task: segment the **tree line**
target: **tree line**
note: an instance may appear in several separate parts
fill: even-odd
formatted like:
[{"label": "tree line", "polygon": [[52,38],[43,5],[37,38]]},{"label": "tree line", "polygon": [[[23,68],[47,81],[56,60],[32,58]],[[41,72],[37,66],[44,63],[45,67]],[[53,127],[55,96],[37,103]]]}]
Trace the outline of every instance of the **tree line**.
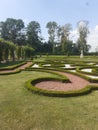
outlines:
[{"label": "tree line", "polygon": [[[41,29],[40,24],[36,21],[31,21],[26,27],[23,20],[22,19],[18,19],[8,18],[4,21],[1,21],[0,24],[0,39],[1,37],[0,44],[0,53],[3,53],[0,55],[1,59],[0,57],[1,61],[5,56],[5,60],[9,58],[4,55],[8,54],[12,57],[13,61],[15,58],[14,53],[18,52],[17,53],[17,55],[18,59],[24,57],[28,57],[31,55],[27,53],[26,54],[26,49],[29,50],[33,50],[33,54],[43,54],[47,53],[52,54],[60,54],[73,55],[80,54],[80,52],[82,49],[84,53],[87,53],[89,51],[90,47],[90,45],[87,45],[87,38],[89,31],[88,26],[88,22],[86,21],[81,21],[77,23],[77,27],[79,35],[79,38],[78,38],[76,43],[72,43],[74,42],[69,38],[70,32],[72,29],[72,25],[69,23],[66,24],[61,26],[62,25],[58,25],[57,22],[53,21],[48,22],[46,25],[47,30],[48,32],[49,38],[47,42],[44,42],[43,38],[41,36]],[[13,48],[13,51],[11,51],[11,48]],[[21,55],[20,53],[21,51]],[[14,54],[11,54],[12,53]]]},{"label": "tree line", "polygon": [[82,20],[84,21],[79,21],[77,24],[77,28],[79,36],[79,37],[76,42],[75,44],[71,39],[70,41],[69,35],[70,37],[70,32],[72,29],[72,25],[69,23],[66,24],[62,26],[59,25],[55,22],[48,22],[46,26],[48,28],[49,40],[49,41],[52,45],[52,53],[55,54],[55,53],[60,54],[67,54],[67,55],[71,54],[73,55],[80,54],[80,53],[82,49],[83,53],[86,53],[84,54],[88,53],[89,49],[90,49],[90,45],[87,44],[87,37],[89,33],[88,25],[88,21],[86,21]]}]

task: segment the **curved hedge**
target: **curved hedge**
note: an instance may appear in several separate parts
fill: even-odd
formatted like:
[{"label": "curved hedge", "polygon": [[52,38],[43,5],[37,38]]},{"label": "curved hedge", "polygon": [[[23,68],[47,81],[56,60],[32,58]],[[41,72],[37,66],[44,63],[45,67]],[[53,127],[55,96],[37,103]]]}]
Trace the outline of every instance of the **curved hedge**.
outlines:
[{"label": "curved hedge", "polygon": [[[57,62],[53,61],[55,62],[43,61],[45,62],[41,61],[43,62],[33,62],[33,65],[36,64],[40,66],[39,68],[58,68],[67,69],[65,70],[75,69],[76,68],[71,62],[70,65],[72,65],[72,67],[70,68],[65,68],[65,64],[69,64],[68,63]],[[49,66],[46,65],[49,64]],[[33,67],[32,66],[32,68],[33,68]]]},{"label": "curved hedge", "polygon": [[92,78],[85,74],[88,74],[86,73],[81,73],[81,71],[74,72],[68,71],[67,72],[72,74],[75,75],[79,76],[79,77],[83,78],[92,83],[98,83],[98,79],[96,78]]},{"label": "curved hedge", "polygon": [[[56,75],[60,77],[60,80],[61,78],[63,82],[70,82],[70,80],[65,76],[58,73],[57,74],[57,70],[52,69],[48,69],[38,68],[26,68],[25,71],[34,71],[45,72],[50,73]],[[59,69],[58,71],[60,71]],[[52,71],[51,72],[51,70],[52,70]]]},{"label": "curved hedge", "polygon": [[[81,71],[71,72],[69,68],[68,70],[66,69],[67,70],[60,68],[54,68],[56,69],[52,68],[27,68],[24,70],[29,71],[36,71],[47,72],[51,73],[49,72],[54,73],[55,73],[59,75],[59,74],[55,72],[61,71],[59,72],[65,72],[70,73],[74,75],[76,75],[87,80],[92,83],[98,83],[98,79],[94,78],[91,78],[88,76],[84,74],[89,74],[84,72],[85,73],[81,73]],[[74,69],[73,68],[73,70],[74,70]]]},{"label": "curved hedge", "polygon": [[61,81],[62,83],[62,79],[61,78],[57,78],[47,77],[48,78],[45,77],[43,78],[38,78],[31,80],[27,81],[25,84],[25,86],[26,88],[34,93],[43,95],[47,96],[60,97],[68,97],[79,96],[83,95],[88,94],[91,92],[93,91],[91,90],[98,90],[98,86],[92,86],[90,85],[85,87],[85,88],[79,90],[69,91],[65,91],[67,92],[63,91],[59,91],[47,90],[36,87],[35,84],[41,81],[47,81],[45,80],[52,81],[50,80],[54,81],[53,80],[57,81]]},{"label": "curved hedge", "polygon": [[[64,79],[64,81],[69,82],[71,82],[67,80],[69,79],[66,80],[64,76],[60,74],[56,73],[59,71],[62,72],[66,72],[71,73],[75,75],[79,76],[87,80],[92,83],[98,83],[98,79],[93,79],[89,77],[86,75],[84,74],[89,74],[84,72],[82,73],[81,74],[81,69],[84,68],[96,68],[90,65],[84,65],[84,62],[83,64],[80,68],[80,66],[77,66],[77,72],[74,73],[67,70],[71,70],[68,68],[69,69],[60,68],[60,66],[64,65],[64,61],[62,64],[61,61],[58,65],[58,62],[54,63],[55,62],[50,63],[52,62],[46,61],[48,62],[37,62],[37,64],[40,64],[41,68],[28,68],[25,70],[30,71],[37,71],[46,72],[50,73],[57,74],[61,77],[60,78],[56,78],[56,79],[53,77],[49,78],[51,77],[45,78],[47,77],[41,78],[39,78],[27,81],[25,85],[26,87],[27,88],[33,92],[36,93],[49,96],[66,97],[78,96],[87,94],[91,92],[93,90],[94,90],[98,89],[98,86],[90,86],[92,85],[87,86],[84,88],[79,90],[71,91],[60,91],[46,90],[36,87],[35,88],[35,84],[41,81],[46,81],[46,80],[50,81],[51,80],[63,82]],[[42,67],[43,64],[49,64],[49,63],[52,65],[48,67]],[[70,64],[74,66],[72,63]],[[63,78],[63,80],[61,79]]]},{"label": "curved hedge", "polygon": [[0,75],[7,75],[19,73],[22,71],[18,69],[16,71],[12,72],[8,72],[0,73]]},{"label": "curved hedge", "polygon": [[93,73],[97,73],[98,75],[98,67],[93,69],[92,70]]},{"label": "curved hedge", "polygon": [[[1,75],[6,75],[15,74],[21,72],[22,70],[17,67],[19,67],[26,64],[28,62],[23,62],[21,63],[20,63],[16,65],[11,66],[7,68],[0,69],[1,70],[0,76]],[[6,70],[13,71],[11,72],[7,72],[6,71]],[[4,72],[1,71],[4,71],[6,72]]]},{"label": "curved hedge", "polygon": [[[98,73],[95,71],[93,70],[97,68],[95,67],[79,67],[75,70],[77,70],[77,72],[85,74],[94,75],[94,76],[98,76]],[[92,69],[92,72],[90,72],[80,71],[83,69]]]},{"label": "curved hedge", "polygon": [[21,62],[23,63],[18,63],[18,64],[5,67],[1,67],[0,70],[13,70],[27,63],[28,62]]}]

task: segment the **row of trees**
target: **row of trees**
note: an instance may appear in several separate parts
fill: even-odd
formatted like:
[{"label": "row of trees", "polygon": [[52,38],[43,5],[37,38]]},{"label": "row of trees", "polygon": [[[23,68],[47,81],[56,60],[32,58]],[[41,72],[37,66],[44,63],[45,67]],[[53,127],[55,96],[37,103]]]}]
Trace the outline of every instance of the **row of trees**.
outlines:
[{"label": "row of trees", "polygon": [[23,21],[24,20],[18,19],[9,18],[5,20],[7,21],[0,22],[0,37],[4,39],[5,40],[13,42],[16,45],[20,47],[18,48],[22,48],[22,46],[27,45],[35,50],[34,53],[42,53],[59,54],[80,54],[80,50],[83,50],[85,54],[86,53],[87,53],[90,47],[91,46],[87,45],[87,36],[89,32],[88,29],[88,22],[86,21],[82,21],[78,22],[77,26],[79,35],[79,38],[78,38],[76,43],[72,43],[74,42],[69,39],[71,28],[73,27],[69,23],[62,26],[58,25],[55,21],[51,22],[48,22],[46,25],[47,30],[48,28],[49,39],[47,42],[43,42],[43,38],[41,36],[41,28],[39,23],[35,21],[31,21],[26,27],[25,25]]},{"label": "row of trees", "polygon": [[22,60],[28,58],[29,58],[33,55],[34,51],[34,49],[26,45],[27,46],[20,46],[16,45],[12,42],[3,40],[4,39],[0,39],[0,64],[2,60],[3,61],[7,61],[6,62],[11,60],[14,61],[17,59],[20,60],[21,59]]},{"label": "row of trees", "polygon": [[19,46],[23,45],[27,45],[28,44],[36,50],[37,50],[37,49],[40,44],[41,40],[40,41],[40,36],[39,36],[41,32],[40,25],[39,23],[35,21],[31,21],[27,26],[26,28],[23,21],[24,20],[18,19],[9,18],[4,22],[0,22],[0,37],[6,40],[11,41],[15,44],[19,45]]},{"label": "row of trees", "polygon": [[70,32],[72,28],[71,24],[67,23],[69,24],[66,24],[63,26],[58,25],[56,22],[48,22],[46,27],[48,28],[49,40],[51,44],[52,42],[52,52],[55,53],[57,49],[58,51],[59,49],[59,52],[63,54],[67,54],[71,53],[72,54],[76,54],[80,53],[81,49],[84,53],[87,53],[89,51],[90,47],[90,45],[87,45],[87,37],[89,32],[88,27],[88,21],[80,21],[80,23],[79,21],[77,25],[79,36],[79,38],[78,38],[76,43],[72,43],[74,42],[69,39]]}]

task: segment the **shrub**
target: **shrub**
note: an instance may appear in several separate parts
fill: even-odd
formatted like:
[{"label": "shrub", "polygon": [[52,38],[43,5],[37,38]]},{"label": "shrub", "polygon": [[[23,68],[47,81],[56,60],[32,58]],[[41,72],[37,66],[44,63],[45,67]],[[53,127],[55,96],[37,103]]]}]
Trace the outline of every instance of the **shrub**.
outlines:
[{"label": "shrub", "polygon": [[[47,78],[41,78],[39,79],[30,80],[25,83],[25,87],[29,90],[30,90],[35,93],[47,96],[60,97],[66,97],[81,96],[86,94],[90,94],[89,93],[93,91],[91,90],[98,90],[98,86],[92,86],[90,85],[85,87],[85,88],[79,90],[69,91],[64,92],[66,91],[59,91],[45,90],[34,86],[37,82],[45,80],[54,80],[50,78],[45,79]],[[59,80],[58,78],[57,80]]]}]

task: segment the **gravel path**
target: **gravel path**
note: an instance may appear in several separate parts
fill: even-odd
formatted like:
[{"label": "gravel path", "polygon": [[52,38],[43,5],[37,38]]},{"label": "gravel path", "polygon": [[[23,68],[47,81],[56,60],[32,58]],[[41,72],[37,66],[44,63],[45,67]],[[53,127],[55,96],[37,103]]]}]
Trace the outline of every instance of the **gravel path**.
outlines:
[{"label": "gravel path", "polygon": [[[37,87],[43,89],[49,90],[62,91],[74,90],[78,90],[83,88],[90,84],[90,85],[92,84],[88,81],[82,78],[75,75],[69,74],[70,73],[61,72],[57,72],[68,77],[71,82],[72,83],[64,83],[57,81],[43,81],[39,83],[36,84]],[[98,84],[94,84],[97,85],[98,85]]]},{"label": "gravel path", "polygon": [[8,73],[17,71],[17,69],[22,70],[31,65],[33,63],[31,62],[27,62],[27,63],[13,70],[0,70],[0,73]]},{"label": "gravel path", "polygon": [[[64,83],[57,81],[43,81],[39,83],[38,83],[34,86],[37,86],[39,88],[48,90],[63,91],[74,90],[78,90],[83,88],[87,86],[88,85],[98,85],[97,83],[91,83],[88,81],[78,76],[71,74],[63,72],[56,72],[63,75],[64,75],[68,77],[71,83]],[[27,62],[27,63],[13,70],[2,70],[4,71],[0,70],[0,73],[7,73],[14,72],[18,69],[22,70],[31,65],[33,63],[31,62]]]}]

